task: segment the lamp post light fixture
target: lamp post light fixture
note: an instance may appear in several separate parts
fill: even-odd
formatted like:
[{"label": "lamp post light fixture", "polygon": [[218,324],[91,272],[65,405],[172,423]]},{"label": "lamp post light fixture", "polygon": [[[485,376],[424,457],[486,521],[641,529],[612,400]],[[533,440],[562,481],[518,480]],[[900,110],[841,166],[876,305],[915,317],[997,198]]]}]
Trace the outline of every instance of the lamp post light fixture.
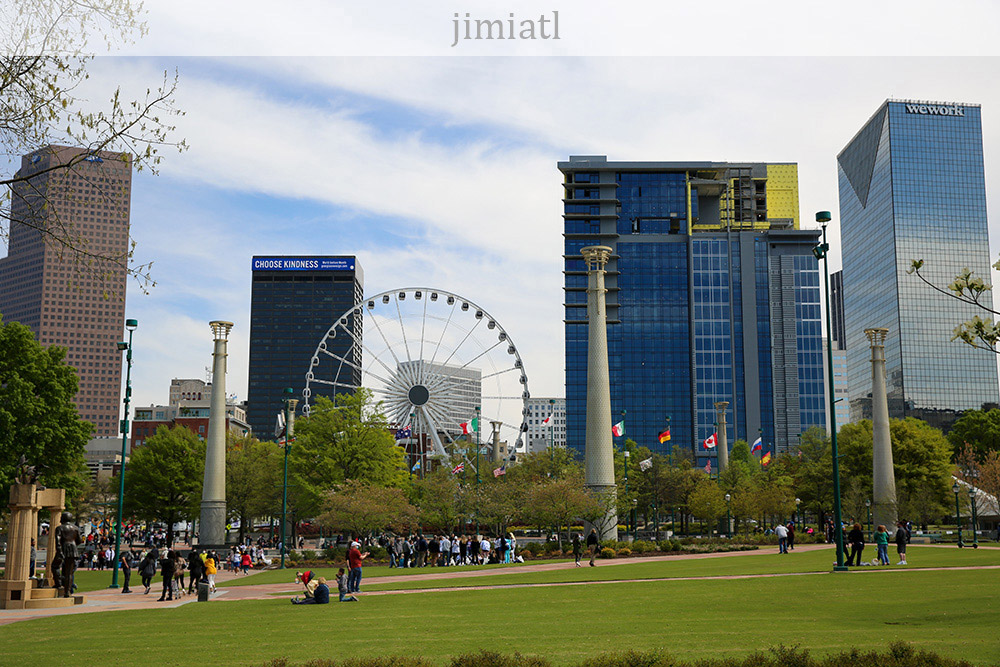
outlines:
[{"label": "lamp post light fixture", "polygon": [[[839,465],[835,401],[832,344],[828,344],[827,349],[829,414],[831,426],[832,471],[833,481],[835,525],[835,534],[837,561],[834,571],[843,572],[849,571],[844,562],[844,551]],[[818,211],[815,217],[817,222],[821,223],[823,241],[812,249],[817,261],[822,260],[824,264],[824,287],[826,303],[826,324],[827,340],[832,342],[832,320],[829,306],[830,300],[829,277],[829,245],[826,238],[826,223],[830,222],[832,217],[829,211]]]},{"label": "lamp post light fixture", "polygon": [[125,326],[129,333],[128,342],[117,342],[117,350],[126,352],[126,382],[124,396],[124,418],[120,423],[120,429],[122,436],[121,462],[119,472],[119,484],[117,514],[117,522],[115,532],[115,551],[112,582],[109,588],[114,589],[119,588],[118,581],[118,576],[120,560],[120,550],[122,534],[125,462],[126,455],[131,391],[130,376],[132,361],[132,335],[138,324],[136,319],[126,319]]},{"label": "lamp post light fixture", "polygon": [[956,480],[952,487],[953,492],[955,496],[956,518],[956,523],[958,534],[958,547],[962,548],[965,546],[962,539],[962,531],[960,510],[959,503],[959,496],[960,486]]},{"label": "lamp post light fixture", "polygon": [[285,407],[284,463],[282,507],[280,549],[280,569],[285,569],[285,556],[287,549],[286,520],[287,514],[288,470],[288,459],[293,431],[291,419],[298,399],[292,398],[294,391],[291,387],[284,390],[286,396]]},{"label": "lamp post light fixture", "polygon": [[725,494],[725,499],[727,506],[727,538],[731,539],[732,535],[731,522],[731,495],[728,493]]},{"label": "lamp post light fixture", "polygon": [[970,486],[968,492],[970,503],[972,524],[971,528],[973,537],[973,543],[972,545],[974,549],[978,549],[977,520],[977,509],[976,505],[977,491],[974,487]]},{"label": "lamp post light fixture", "polygon": [[867,532],[868,536],[867,538],[870,543],[873,540],[872,531],[872,523],[871,500],[866,498],[865,503],[867,510]]}]

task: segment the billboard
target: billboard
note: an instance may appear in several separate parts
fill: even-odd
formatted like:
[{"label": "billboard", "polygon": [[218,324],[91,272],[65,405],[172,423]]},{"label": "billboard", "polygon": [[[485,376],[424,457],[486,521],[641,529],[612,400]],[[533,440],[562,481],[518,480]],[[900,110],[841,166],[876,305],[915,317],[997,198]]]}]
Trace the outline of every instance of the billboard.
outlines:
[{"label": "billboard", "polygon": [[252,270],[257,271],[353,271],[355,267],[355,257],[303,257],[299,256],[269,257],[252,257]]}]

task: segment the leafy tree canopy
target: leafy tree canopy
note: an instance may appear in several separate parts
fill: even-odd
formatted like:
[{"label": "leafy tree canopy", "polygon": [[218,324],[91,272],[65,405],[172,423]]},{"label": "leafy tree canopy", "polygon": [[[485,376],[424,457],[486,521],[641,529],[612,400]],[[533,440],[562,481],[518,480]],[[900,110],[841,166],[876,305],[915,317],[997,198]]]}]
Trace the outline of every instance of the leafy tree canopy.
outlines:
[{"label": "leafy tree canopy", "polygon": [[971,410],[964,413],[953,425],[947,437],[954,451],[959,451],[966,442],[980,455],[992,451],[1000,451],[1000,409],[992,409],[990,410]]}]

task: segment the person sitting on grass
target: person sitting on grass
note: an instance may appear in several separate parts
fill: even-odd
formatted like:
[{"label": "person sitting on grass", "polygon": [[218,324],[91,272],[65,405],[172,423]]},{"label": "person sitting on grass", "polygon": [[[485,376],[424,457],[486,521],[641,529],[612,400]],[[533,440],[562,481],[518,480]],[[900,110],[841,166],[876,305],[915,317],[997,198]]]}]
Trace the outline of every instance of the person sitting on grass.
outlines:
[{"label": "person sitting on grass", "polygon": [[327,584],[327,580],[323,577],[319,577],[318,584],[315,589],[311,598],[307,598],[302,600],[294,599],[290,600],[294,604],[329,604],[329,588]]},{"label": "person sitting on grass", "polygon": [[339,568],[336,579],[338,584],[339,598],[339,602],[350,602],[357,601],[359,599],[349,593],[348,584],[348,578],[345,572],[344,568]]}]

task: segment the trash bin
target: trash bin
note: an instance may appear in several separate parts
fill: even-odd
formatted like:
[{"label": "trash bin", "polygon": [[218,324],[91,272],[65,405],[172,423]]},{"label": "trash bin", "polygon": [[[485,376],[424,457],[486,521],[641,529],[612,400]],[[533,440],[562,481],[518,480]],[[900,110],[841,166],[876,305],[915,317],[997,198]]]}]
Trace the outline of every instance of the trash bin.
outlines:
[{"label": "trash bin", "polygon": [[198,602],[202,602],[209,601],[209,586],[208,582],[202,581],[198,581]]}]

